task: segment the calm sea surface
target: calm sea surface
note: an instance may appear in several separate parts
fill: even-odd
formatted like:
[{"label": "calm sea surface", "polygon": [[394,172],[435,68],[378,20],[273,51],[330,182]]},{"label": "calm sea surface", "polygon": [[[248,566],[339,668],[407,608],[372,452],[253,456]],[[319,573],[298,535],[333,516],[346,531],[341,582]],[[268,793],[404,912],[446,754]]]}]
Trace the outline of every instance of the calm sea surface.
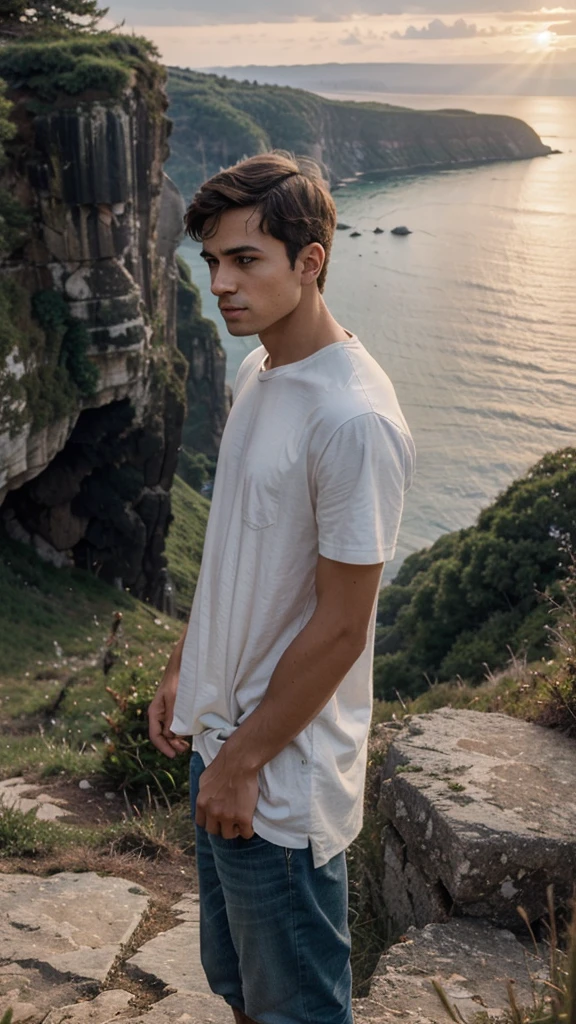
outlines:
[{"label": "calm sea surface", "polygon": [[[384,578],[390,580],[408,553],[432,543],[442,533],[472,524],[483,507],[546,452],[576,443],[576,98],[405,96],[369,93],[340,95],[336,98],[376,100],[425,109],[456,108],[518,116],[530,124],[548,144],[563,151],[561,155],[467,169],[363,181],[335,191],[340,219],[362,233],[358,239],[337,231],[326,291],[327,302],[339,321],[358,336],[392,379],[418,448],[417,474],[407,500],[396,560],[387,566]],[[207,270],[198,255],[199,247],[188,243],[181,249],[201,290],[205,313],[217,321],[228,358],[227,379],[231,384],[242,358],[259,343],[256,338],[232,339],[228,335],[209,290]],[[393,237],[388,230],[405,223],[414,233],[405,238]],[[377,225],[386,231],[381,235],[372,234]]]}]

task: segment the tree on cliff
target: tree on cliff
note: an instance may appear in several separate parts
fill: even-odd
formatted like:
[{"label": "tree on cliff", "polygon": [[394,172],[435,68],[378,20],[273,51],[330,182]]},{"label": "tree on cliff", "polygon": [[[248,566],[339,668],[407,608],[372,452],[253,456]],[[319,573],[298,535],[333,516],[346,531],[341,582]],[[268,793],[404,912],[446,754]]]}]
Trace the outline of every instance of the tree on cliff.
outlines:
[{"label": "tree on cliff", "polygon": [[9,40],[52,34],[59,34],[63,31],[93,31],[98,21],[108,13],[108,8],[98,8],[98,0],[37,0],[33,4],[28,0],[2,0],[0,11],[0,39]]}]

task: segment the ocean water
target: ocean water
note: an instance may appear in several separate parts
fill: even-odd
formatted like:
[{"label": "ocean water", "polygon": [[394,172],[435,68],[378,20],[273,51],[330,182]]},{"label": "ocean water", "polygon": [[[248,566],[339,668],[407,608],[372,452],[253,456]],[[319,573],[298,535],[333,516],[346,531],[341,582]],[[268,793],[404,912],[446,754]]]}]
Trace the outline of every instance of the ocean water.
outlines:
[{"label": "ocean water", "polygon": [[[561,155],[440,172],[361,180],[334,192],[340,219],[362,234],[355,239],[346,231],[337,231],[326,291],[327,302],[340,323],[357,335],[392,379],[417,446],[417,472],[407,498],[396,558],[386,567],[384,579],[390,581],[407,554],[430,544],[443,533],[473,524],[479,511],[546,452],[576,443],[576,98],[401,96],[369,93],[346,96],[430,109],[447,107],[514,115],[528,122]],[[181,249],[201,290],[205,314],[216,319],[228,358],[227,380],[231,383],[243,356],[258,344],[257,338],[233,339],[227,333],[209,289],[208,274],[195,245],[187,242]],[[414,232],[406,238],[391,236],[391,227],[405,224]],[[373,235],[377,225],[386,233]]]}]

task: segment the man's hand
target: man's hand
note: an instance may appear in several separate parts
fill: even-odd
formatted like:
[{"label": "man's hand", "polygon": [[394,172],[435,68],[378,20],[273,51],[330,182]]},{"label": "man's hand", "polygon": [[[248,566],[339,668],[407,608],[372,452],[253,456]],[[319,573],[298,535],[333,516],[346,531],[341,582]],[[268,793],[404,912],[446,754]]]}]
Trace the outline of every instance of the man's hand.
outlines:
[{"label": "man's hand", "polygon": [[189,743],[172,732],[170,728],[174,713],[174,708],[178,686],[182,655],[187,629],[185,628],[169,659],[165,672],[157,692],[148,709],[149,729],[149,737],[154,746],[169,758],[174,758],[177,754],[184,753],[189,749]]},{"label": "man's hand", "polygon": [[259,792],[257,771],[242,771],[227,759],[223,747],[218,755],[200,776],[199,791],[196,803],[195,819],[197,824],[211,834],[220,835],[227,840],[241,836],[247,840],[254,835],[252,823]]},{"label": "man's hand", "polygon": [[169,758],[174,758],[177,754],[184,753],[189,749],[189,742],[175,735],[169,728],[172,721],[177,688],[178,678],[167,672],[164,677],[148,709],[149,731],[149,737],[154,746]]}]

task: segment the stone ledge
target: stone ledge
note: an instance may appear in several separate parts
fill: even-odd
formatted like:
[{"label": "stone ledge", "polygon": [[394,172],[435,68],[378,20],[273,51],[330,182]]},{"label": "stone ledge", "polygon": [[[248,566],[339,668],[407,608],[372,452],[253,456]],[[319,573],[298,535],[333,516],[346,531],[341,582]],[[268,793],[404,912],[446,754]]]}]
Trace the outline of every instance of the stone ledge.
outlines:
[{"label": "stone ledge", "polygon": [[[400,929],[457,914],[481,917],[515,929],[523,927],[515,907],[522,905],[532,920],[540,916],[546,909],[546,887],[553,882],[557,902],[569,899],[576,876],[576,803],[573,781],[576,776],[576,742],[550,730],[503,715],[447,709],[416,716],[389,747],[379,804],[392,829],[386,845],[385,899]],[[418,920],[414,908],[418,901],[425,919]]]}]

